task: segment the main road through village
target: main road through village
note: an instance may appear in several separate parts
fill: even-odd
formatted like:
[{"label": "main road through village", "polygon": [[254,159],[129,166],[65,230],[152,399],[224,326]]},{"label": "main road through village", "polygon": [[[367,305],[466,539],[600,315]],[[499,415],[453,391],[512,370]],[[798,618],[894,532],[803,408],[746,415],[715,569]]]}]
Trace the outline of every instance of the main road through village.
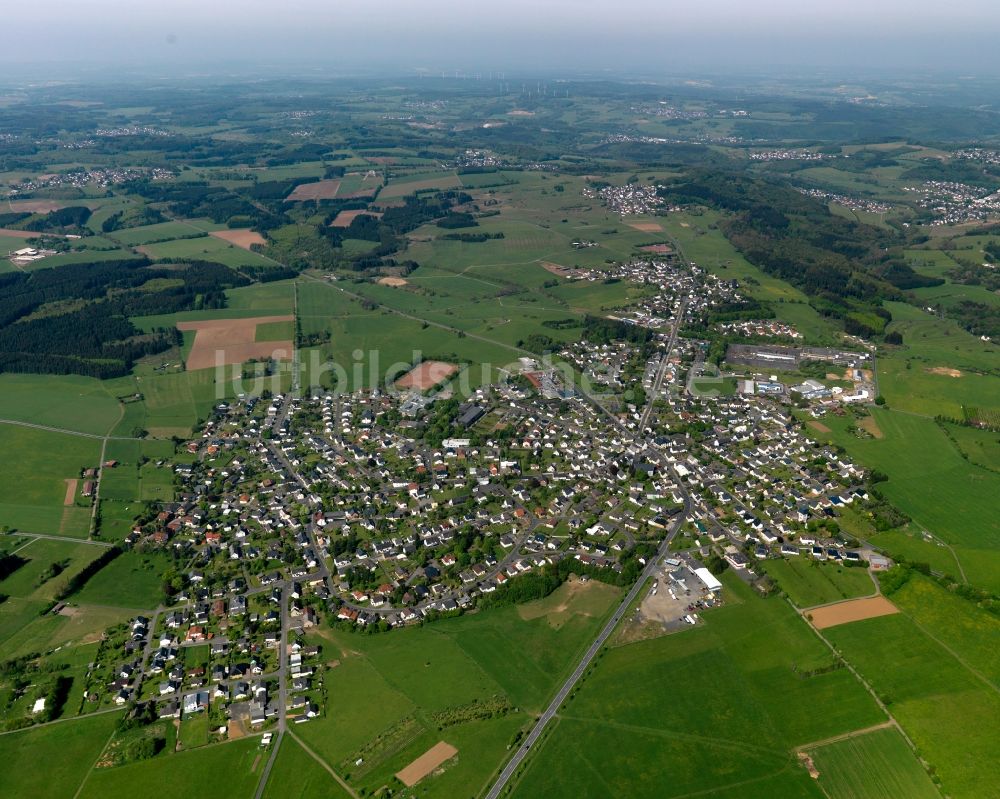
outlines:
[{"label": "main road through village", "polygon": [[[606,642],[669,550],[670,544],[691,511],[691,500],[683,484],[679,482],[684,496],[684,508],[675,518],[667,534],[662,541],[655,557],[651,558],[636,581],[585,653],[573,671],[564,682],[547,708],[539,717],[527,736],[501,772],[486,795],[485,799],[497,799],[539,739],[550,722]],[[662,359],[640,420],[638,436],[645,437],[645,428],[661,387],[669,362],[669,357],[675,345],[686,305],[682,302],[677,313],[669,341]]]}]

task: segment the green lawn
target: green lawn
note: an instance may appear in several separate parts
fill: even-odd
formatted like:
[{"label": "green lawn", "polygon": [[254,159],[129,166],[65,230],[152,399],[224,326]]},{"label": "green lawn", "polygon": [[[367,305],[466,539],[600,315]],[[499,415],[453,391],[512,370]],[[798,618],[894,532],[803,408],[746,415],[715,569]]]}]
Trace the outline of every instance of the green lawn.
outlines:
[{"label": "green lawn", "polygon": [[192,716],[188,716],[181,721],[178,737],[180,745],[185,750],[207,745],[209,738],[209,718],[207,713],[199,713]]}]

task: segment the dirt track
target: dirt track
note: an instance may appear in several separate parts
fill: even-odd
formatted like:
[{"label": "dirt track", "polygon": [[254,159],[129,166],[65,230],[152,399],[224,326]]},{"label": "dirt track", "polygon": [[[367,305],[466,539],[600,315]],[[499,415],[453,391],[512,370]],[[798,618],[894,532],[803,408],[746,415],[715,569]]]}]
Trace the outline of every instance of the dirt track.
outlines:
[{"label": "dirt track", "polygon": [[818,629],[822,629],[847,623],[899,613],[898,608],[883,596],[873,597],[846,601],[810,610],[807,614],[814,626]]}]

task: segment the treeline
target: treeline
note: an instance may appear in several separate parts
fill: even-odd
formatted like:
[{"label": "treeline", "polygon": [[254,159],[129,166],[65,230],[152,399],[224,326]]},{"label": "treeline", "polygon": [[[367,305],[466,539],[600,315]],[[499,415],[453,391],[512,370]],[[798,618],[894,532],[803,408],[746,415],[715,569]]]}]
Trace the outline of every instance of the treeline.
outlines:
[{"label": "treeline", "polygon": [[471,196],[463,192],[445,191],[407,196],[402,205],[387,208],[381,217],[370,214],[359,214],[347,228],[334,228],[329,225],[343,207],[330,213],[318,230],[319,234],[334,247],[339,248],[345,239],[356,239],[378,243],[377,247],[366,253],[348,259],[350,268],[359,271],[374,269],[388,265],[385,259],[399,251],[403,244],[402,236],[426,223],[446,218],[454,206],[471,202]]},{"label": "treeline", "polygon": [[143,205],[139,212],[126,215],[124,211],[119,211],[114,213],[102,222],[101,226],[102,232],[107,233],[122,229],[157,224],[166,221],[166,217],[159,211],[147,205]]},{"label": "treeline", "polygon": [[6,553],[0,556],[0,581],[4,580],[27,563],[27,560],[15,554],[10,554]]},{"label": "treeline", "polygon": [[483,243],[490,240],[497,240],[502,239],[506,236],[503,232],[489,233],[482,232],[478,233],[457,233],[445,234],[437,238],[442,240],[459,241],[465,243]]},{"label": "treeline", "polygon": [[58,602],[64,600],[81,590],[94,575],[121,555],[123,551],[120,546],[115,545],[108,549],[100,556],[83,568],[80,572],[75,575],[56,593],[55,598]]},{"label": "treeline", "polygon": [[646,345],[652,340],[652,333],[646,328],[619,320],[615,320],[587,315],[583,323],[583,338],[589,342],[596,344],[608,344],[614,341],[627,341],[637,345]]},{"label": "treeline", "polygon": [[[193,262],[180,269],[157,268],[144,258],[42,269],[28,273],[18,272],[0,276],[0,372],[24,372],[58,374],[76,373],[103,379],[127,374],[137,359],[169,349],[179,343],[179,333],[173,328],[144,333],[131,324],[130,317],[193,309],[225,307],[225,289],[250,283],[247,279],[223,265],[209,262]],[[165,284],[153,290],[145,289],[147,282],[161,278]]]},{"label": "treeline", "polygon": [[865,336],[881,335],[890,316],[881,307],[882,300],[904,300],[903,290],[937,284],[941,281],[916,274],[903,257],[903,239],[893,232],[858,223],[831,213],[826,205],[782,183],[730,172],[695,170],[686,176],[676,179],[659,190],[662,196],[676,203],[705,205],[728,212],[732,217],[721,225],[724,233],[752,264],[800,288],[820,314],[840,319],[849,333]]},{"label": "treeline", "polygon": [[[290,221],[280,207],[281,200],[270,204],[260,202],[256,203],[233,190],[196,181],[171,183],[142,180],[129,183],[125,188],[131,193],[138,194],[150,202],[167,203],[171,213],[177,216],[192,218],[206,217],[219,224],[251,227],[263,231],[270,230],[282,226]],[[255,190],[255,186],[247,191]]]},{"label": "treeline", "polygon": [[640,559],[647,560],[655,555],[656,547],[651,544],[640,544],[622,556],[618,568],[582,563],[573,558],[565,558],[552,564],[547,564],[538,570],[528,572],[513,578],[490,594],[481,595],[477,600],[477,608],[484,609],[522,603],[547,597],[573,575],[595,579],[605,583],[621,587],[632,585],[639,578],[643,567]]},{"label": "treeline", "polygon": [[77,230],[83,227],[89,219],[92,213],[87,206],[71,206],[53,211],[39,218],[28,221],[23,225],[23,229],[36,232],[48,232],[70,230]]}]

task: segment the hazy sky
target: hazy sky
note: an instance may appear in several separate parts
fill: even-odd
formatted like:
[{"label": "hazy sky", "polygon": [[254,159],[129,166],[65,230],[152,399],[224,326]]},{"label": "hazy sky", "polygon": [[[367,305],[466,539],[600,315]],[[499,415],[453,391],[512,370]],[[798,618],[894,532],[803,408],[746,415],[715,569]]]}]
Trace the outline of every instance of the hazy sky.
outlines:
[{"label": "hazy sky", "polygon": [[145,65],[170,68],[304,62],[338,67],[472,70],[549,68],[634,69],[647,64],[658,69],[783,65],[980,70],[1000,67],[994,39],[1000,31],[1000,4],[995,0],[964,0],[960,3],[919,0],[503,0],[367,0],[363,2],[313,0],[8,0],[1,14],[4,34],[0,62],[27,64],[57,61]]}]

